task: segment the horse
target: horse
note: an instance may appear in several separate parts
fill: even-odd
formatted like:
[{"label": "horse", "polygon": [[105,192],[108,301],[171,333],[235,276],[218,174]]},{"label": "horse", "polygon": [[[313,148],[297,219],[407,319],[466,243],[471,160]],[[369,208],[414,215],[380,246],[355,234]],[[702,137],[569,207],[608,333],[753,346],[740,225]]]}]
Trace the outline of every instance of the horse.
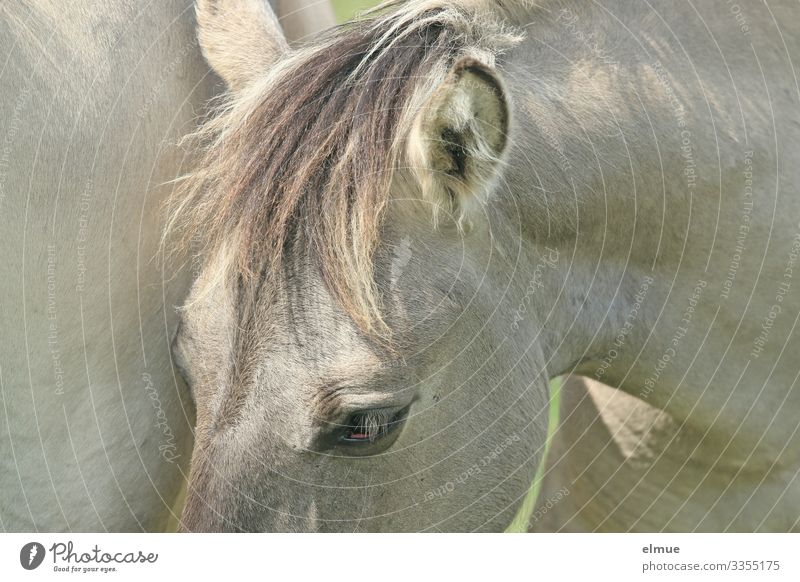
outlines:
[{"label": "horse", "polygon": [[[197,38],[194,2],[172,0],[143,4],[130,0],[73,2],[67,7],[50,0],[29,0],[0,5],[0,43],[3,47],[0,176],[0,228],[4,241],[3,275],[0,279],[0,324],[5,335],[0,348],[0,529],[7,531],[162,531],[177,522],[173,507],[188,472],[194,414],[190,394],[171,366],[170,345],[176,317],[174,309],[187,293],[195,265],[158,261],[165,201],[173,187],[170,183],[186,170],[190,152],[176,145],[194,127],[206,104],[222,87],[202,57]],[[266,4],[259,7],[284,44],[277,20],[285,15],[290,43],[333,24],[330,9],[311,0],[278,7],[277,17]]]},{"label": "horse", "polygon": [[[197,403],[197,423],[181,531],[498,531],[521,521],[538,529],[529,494],[547,444],[550,379],[570,372],[592,377],[668,416],[676,428],[652,431],[655,457],[682,433],[694,439],[675,450],[644,485],[620,480],[651,511],[651,520],[604,519],[602,491],[577,496],[583,477],[564,452],[571,478],[552,510],[580,501],[582,529],[673,529],[794,531],[800,528],[800,450],[796,353],[800,295],[793,281],[800,245],[800,202],[797,198],[800,89],[792,63],[800,54],[797,8],[786,0],[758,8],[670,4],[668,9],[613,0],[602,5],[568,0],[412,0],[392,1],[296,50],[269,55],[243,46],[241,38],[263,48],[264,24],[201,8],[199,37],[208,61],[230,89],[212,117],[195,135],[200,161],[176,192],[167,229],[182,249],[194,244],[200,267],[180,314],[172,354]],[[692,486],[672,489],[661,481],[679,470]]]}]

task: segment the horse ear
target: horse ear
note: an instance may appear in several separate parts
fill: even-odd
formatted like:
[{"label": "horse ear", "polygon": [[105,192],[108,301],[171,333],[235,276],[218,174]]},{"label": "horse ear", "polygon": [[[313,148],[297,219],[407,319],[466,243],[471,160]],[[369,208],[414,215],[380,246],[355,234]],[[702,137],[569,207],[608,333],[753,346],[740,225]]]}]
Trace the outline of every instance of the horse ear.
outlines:
[{"label": "horse ear", "polygon": [[507,147],[510,109],[503,83],[493,67],[473,57],[463,57],[452,66],[445,80],[433,93],[416,116],[408,143],[408,154],[411,168],[420,183],[425,198],[431,199],[436,209],[443,208],[458,218],[462,218],[473,201],[484,202],[502,163],[502,157]]},{"label": "horse ear", "polygon": [[198,26],[198,38],[204,56],[213,69],[226,83],[231,90],[235,91],[243,88],[253,79],[260,76],[283,55],[290,49],[276,16],[267,0],[198,0],[196,6]]}]

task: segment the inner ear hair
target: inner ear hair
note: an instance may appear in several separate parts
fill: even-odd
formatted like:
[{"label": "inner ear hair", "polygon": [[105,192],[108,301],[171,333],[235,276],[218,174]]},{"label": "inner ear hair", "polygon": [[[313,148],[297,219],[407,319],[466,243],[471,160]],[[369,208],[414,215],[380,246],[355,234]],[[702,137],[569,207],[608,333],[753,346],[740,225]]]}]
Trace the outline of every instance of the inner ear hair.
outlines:
[{"label": "inner ear hair", "polygon": [[[486,202],[508,143],[509,108],[505,90],[502,82],[492,67],[476,57],[466,56],[455,61],[442,84],[437,87],[416,118],[408,148],[412,169],[420,183],[425,198],[434,203],[434,208],[452,215],[459,224],[463,221],[471,204]],[[439,212],[434,214],[437,221]]]}]

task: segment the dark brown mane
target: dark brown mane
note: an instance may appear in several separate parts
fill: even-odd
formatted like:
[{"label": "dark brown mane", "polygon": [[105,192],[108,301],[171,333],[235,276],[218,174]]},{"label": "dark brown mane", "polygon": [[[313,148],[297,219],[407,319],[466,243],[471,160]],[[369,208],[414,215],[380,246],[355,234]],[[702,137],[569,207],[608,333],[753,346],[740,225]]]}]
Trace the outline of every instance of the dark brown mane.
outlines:
[{"label": "dark brown mane", "polygon": [[374,331],[383,326],[372,271],[372,260],[393,175],[400,157],[401,142],[410,102],[421,84],[435,70],[448,66],[471,38],[467,32],[477,26],[457,8],[431,8],[415,14],[380,15],[336,29],[318,46],[301,51],[259,86],[232,101],[198,133],[205,143],[199,167],[183,184],[173,222],[187,237],[202,232],[204,256],[214,256],[227,249],[231,263],[246,279],[265,272],[278,273],[284,256],[300,242],[319,269],[328,288],[363,331]]}]

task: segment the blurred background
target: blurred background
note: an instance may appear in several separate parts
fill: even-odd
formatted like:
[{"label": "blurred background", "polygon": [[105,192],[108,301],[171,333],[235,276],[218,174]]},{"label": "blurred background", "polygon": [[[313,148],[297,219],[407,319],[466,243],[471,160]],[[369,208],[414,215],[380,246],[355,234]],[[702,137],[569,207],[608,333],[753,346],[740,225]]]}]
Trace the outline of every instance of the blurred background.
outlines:
[{"label": "blurred background", "polygon": [[331,0],[338,21],[343,22],[351,18],[360,11],[371,7],[378,4],[380,0]]}]

